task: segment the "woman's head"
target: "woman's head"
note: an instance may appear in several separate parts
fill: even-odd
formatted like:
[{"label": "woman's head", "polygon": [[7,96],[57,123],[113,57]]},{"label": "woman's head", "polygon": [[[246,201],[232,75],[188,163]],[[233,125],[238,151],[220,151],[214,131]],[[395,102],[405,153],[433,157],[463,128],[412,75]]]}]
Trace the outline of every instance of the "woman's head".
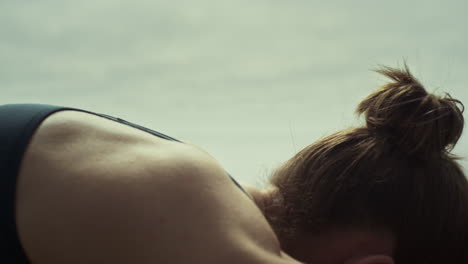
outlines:
[{"label": "woman's head", "polygon": [[270,182],[279,191],[266,210],[266,215],[282,242],[295,240],[306,235],[317,237],[339,230],[366,230],[372,233],[389,234],[393,243],[392,253],[396,263],[440,263],[452,258],[459,260],[467,255],[468,186],[467,181],[455,157],[450,152],[460,137],[464,124],[462,104],[447,94],[441,97],[428,93],[412,75],[405,64],[404,69],[382,68],[376,71],[388,77],[391,81],[364,99],[357,107],[357,113],[365,115],[366,125],[337,132],[308,146],[278,168],[273,175]]}]

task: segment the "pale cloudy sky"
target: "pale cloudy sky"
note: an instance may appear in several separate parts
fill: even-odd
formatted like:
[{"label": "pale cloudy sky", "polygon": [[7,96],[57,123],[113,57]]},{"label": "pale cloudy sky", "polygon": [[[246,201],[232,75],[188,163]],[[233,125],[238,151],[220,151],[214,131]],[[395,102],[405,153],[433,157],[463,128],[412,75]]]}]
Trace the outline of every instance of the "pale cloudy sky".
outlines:
[{"label": "pale cloudy sky", "polygon": [[[30,102],[72,106],[117,116],[204,147],[234,176],[241,181],[257,185],[274,167],[317,139],[339,129],[358,124],[353,112],[360,100],[386,80],[369,70],[379,65],[402,66],[403,58],[429,91],[448,92],[468,105],[467,75],[468,71],[468,15],[468,1],[460,0],[395,1],[357,0],[353,1],[279,0],[238,0],[234,1],[214,0],[185,1],[100,0],[60,1],[56,0],[0,0],[0,104]],[[466,136],[454,151],[463,156],[468,156]]]}]

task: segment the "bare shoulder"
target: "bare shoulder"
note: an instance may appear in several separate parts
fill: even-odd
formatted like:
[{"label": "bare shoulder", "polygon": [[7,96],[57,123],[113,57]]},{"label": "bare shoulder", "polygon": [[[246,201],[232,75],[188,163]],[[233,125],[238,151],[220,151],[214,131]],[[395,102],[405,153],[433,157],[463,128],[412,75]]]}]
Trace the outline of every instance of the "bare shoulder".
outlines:
[{"label": "bare shoulder", "polygon": [[174,144],[162,151],[149,148],[139,148],[117,153],[97,167],[85,166],[66,175],[57,175],[20,186],[22,194],[17,205],[17,214],[20,237],[27,253],[35,264],[48,263],[153,263],[232,263],[251,259],[253,263],[260,263],[261,258],[282,260],[277,240],[263,216],[255,206],[230,180],[220,165],[211,157],[191,146],[182,144]]}]

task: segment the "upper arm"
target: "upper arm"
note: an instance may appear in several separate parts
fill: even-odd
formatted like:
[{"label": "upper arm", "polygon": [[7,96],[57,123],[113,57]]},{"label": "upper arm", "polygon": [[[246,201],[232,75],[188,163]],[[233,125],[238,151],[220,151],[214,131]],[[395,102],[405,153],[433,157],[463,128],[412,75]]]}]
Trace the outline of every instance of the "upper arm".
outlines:
[{"label": "upper arm", "polygon": [[155,155],[143,162],[116,165],[117,169],[106,169],[95,171],[85,176],[86,168],[81,175],[65,175],[71,178],[46,179],[47,188],[30,188],[19,204],[18,218],[23,244],[33,263],[118,263],[230,263],[248,263],[263,259],[281,258],[274,253],[275,244],[268,236],[268,226],[264,224],[260,213],[238,205],[243,198],[224,175],[224,171],[215,162],[195,153],[186,152],[183,148],[172,153],[160,156]]}]

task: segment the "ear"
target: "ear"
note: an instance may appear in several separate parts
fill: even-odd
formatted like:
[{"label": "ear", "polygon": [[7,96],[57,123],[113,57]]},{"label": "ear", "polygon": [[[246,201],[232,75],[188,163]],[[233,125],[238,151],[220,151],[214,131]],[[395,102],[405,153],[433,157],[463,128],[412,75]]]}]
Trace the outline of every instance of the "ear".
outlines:
[{"label": "ear", "polygon": [[389,256],[385,255],[369,255],[367,256],[356,258],[352,260],[347,261],[343,264],[394,264],[393,258]]}]

